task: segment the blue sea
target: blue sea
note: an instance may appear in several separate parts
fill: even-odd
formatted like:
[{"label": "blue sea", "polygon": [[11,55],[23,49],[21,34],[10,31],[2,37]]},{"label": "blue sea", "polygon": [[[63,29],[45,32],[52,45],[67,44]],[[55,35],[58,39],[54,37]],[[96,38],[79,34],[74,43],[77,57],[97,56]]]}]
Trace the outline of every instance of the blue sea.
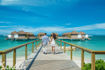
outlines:
[{"label": "blue sea", "polygon": [[[26,40],[18,41],[6,40],[6,36],[0,36],[0,51],[1,51],[11,48],[24,44],[30,42],[34,40]],[[17,57],[23,57],[25,54],[25,46],[22,47],[16,50],[16,53]],[[32,52],[32,44],[29,44],[28,47],[28,54],[29,56]],[[13,57],[13,52],[11,52],[7,54],[8,59],[9,58]],[[35,44],[34,42],[34,46],[35,48]],[[1,59],[1,54],[0,57]]]},{"label": "blue sea", "polygon": [[73,44],[79,45],[79,46],[87,48],[92,50],[101,51],[105,51],[105,36],[98,36],[100,35],[97,36],[95,35],[91,37],[90,40],[81,41],[83,40],[79,41],[77,41],[65,40],[63,41],[69,42]]},{"label": "blue sea", "polygon": [[[105,36],[100,36],[102,35],[98,36],[100,35],[95,35],[91,37],[91,40],[82,41],[78,41],[64,40],[64,41],[72,43],[86,48],[99,51],[105,51]],[[29,42],[33,41],[32,40],[22,41],[13,41],[4,39],[7,37],[3,36],[0,36],[0,51],[8,49],[22,44]],[[24,56],[25,52],[25,47],[23,47],[17,50],[17,57],[20,56],[18,57],[23,56]],[[76,49],[76,51],[73,51],[73,55],[76,56],[78,56],[78,58],[81,54],[81,50],[80,49]],[[28,55],[31,54],[32,44],[31,44],[29,45],[28,46]],[[101,58],[105,58],[105,56],[103,55],[98,55],[95,57],[99,58],[97,57]],[[86,52],[84,53],[87,55],[88,55],[89,59],[91,56],[91,54]],[[9,54],[7,55],[11,57],[12,56],[12,52]],[[67,54],[68,52],[68,55],[70,55],[68,50]],[[86,57],[88,56],[86,56],[84,56]]]},{"label": "blue sea", "polygon": [[[98,51],[105,51],[105,36],[101,35],[95,35],[91,37],[90,40],[81,41],[83,40],[79,41],[75,41],[67,40],[62,40],[73,44],[75,44],[79,46],[93,50]],[[73,51],[73,56],[79,57],[80,59],[81,55],[81,50],[79,49],[75,49],[77,50]],[[96,54],[96,59],[104,59],[105,61],[105,54]],[[91,53],[85,52],[85,58],[90,59],[91,59]],[[70,54],[69,50],[68,52],[67,52],[69,56]],[[69,47],[69,45],[65,45],[68,47]]]}]

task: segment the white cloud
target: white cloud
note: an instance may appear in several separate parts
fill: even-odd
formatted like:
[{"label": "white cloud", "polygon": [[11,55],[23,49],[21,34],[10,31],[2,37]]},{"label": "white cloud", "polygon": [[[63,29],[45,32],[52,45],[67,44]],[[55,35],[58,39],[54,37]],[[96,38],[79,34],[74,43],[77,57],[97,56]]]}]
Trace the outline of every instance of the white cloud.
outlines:
[{"label": "white cloud", "polygon": [[[8,30],[6,29],[7,30],[0,29],[0,32],[3,32],[1,33],[6,32],[10,32],[16,30],[17,31],[24,30],[24,31],[36,33],[41,32],[49,32],[47,33],[56,32],[61,32],[68,31],[72,31],[76,30],[77,31],[90,30],[101,29],[105,29],[105,23],[99,23],[101,24],[96,24],[84,26],[78,27],[69,28],[61,27],[37,27],[37,28],[25,26],[8,26],[12,28]],[[7,26],[4,26],[5,29]]]},{"label": "white cloud", "polygon": [[3,23],[8,24],[12,22],[0,21],[0,24],[5,24]]},{"label": "white cloud", "polygon": [[71,23],[67,23],[64,25],[71,25]]},{"label": "white cloud", "polygon": [[1,4],[0,5],[6,5],[17,4],[19,0],[1,0]]},{"label": "white cloud", "polygon": [[0,28],[5,28],[12,27],[10,28],[17,27],[19,26],[0,26]]},{"label": "white cloud", "polygon": [[74,4],[78,2],[80,0],[1,0],[1,5],[25,5],[38,6],[42,6],[51,5],[64,4],[64,2],[71,3],[68,5],[73,4]]},{"label": "white cloud", "polygon": [[87,26],[75,27],[71,29],[75,30],[88,30],[101,29],[105,29],[105,23],[101,23],[99,24],[87,25]]},{"label": "white cloud", "polygon": [[75,30],[78,31],[88,30],[101,29],[105,29],[105,23],[99,23],[101,24],[96,24],[84,26],[78,27],[69,28],[61,27],[41,27],[35,28],[29,27],[23,26],[25,27],[17,27],[18,30],[23,30],[31,32],[38,32],[42,31],[49,32],[58,32],[71,31]]}]

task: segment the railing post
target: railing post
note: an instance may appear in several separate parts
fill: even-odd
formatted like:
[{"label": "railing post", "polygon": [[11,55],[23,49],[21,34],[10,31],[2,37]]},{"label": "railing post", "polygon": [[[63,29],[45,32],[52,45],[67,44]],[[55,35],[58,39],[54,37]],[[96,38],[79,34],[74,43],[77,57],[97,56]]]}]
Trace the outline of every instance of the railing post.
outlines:
[{"label": "railing post", "polygon": [[62,50],[62,41],[61,39],[60,47]]},{"label": "railing post", "polygon": [[25,50],[25,60],[27,60],[27,45],[26,43]]},{"label": "railing post", "polygon": [[35,46],[37,50],[37,41],[35,41]]},{"label": "railing post", "polygon": [[34,51],[34,42],[32,42],[32,54]]},{"label": "railing post", "polygon": [[81,68],[85,67],[84,66],[84,51],[85,50],[81,49]]},{"label": "railing post", "polygon": [[72,46],[70,47],[71,49],[70,48],[71,52],[71,57],[70,57],[72,61]]},{"label": "railing post", "polygon": [[66,51],[66,43],[64,43],[64,54]]},{"label": "railing post", "polygon": [[15,66],[16,62],[16,49],[14,49],[13,52],[13,66]]},{"label": "railing post", "polygon": [[39,47],[41,44],[41,40],[39,40]]},{"label": "railing post", "polygon": [[2,55],[2,61],[3,69],[6,65],[6,54],[4,52]]},{"label": "railing post", "polygon": [[92,53],[91,56],[91,70],[95,70],[95,53]]}]

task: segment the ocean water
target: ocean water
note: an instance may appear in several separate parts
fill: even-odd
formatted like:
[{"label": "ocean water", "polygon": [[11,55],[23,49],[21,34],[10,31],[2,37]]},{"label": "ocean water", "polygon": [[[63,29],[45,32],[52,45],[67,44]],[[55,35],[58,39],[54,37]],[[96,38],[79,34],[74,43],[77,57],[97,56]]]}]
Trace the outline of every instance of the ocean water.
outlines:
[{"label": "ocean water", "polygon": [[72,43],[80,46],[83,47],[93,50],[100,51],[105,51],[105,36],[94,36],[96,35],[92,36],[90,39],[92,40],[79,41],[78,41],[64,40],[64,41]]},{"label": "ocean water", "polygon": [[[68,42],[74,44],[75,44],[79,46],[93,50],[100,51],[105,51],[105,36],[97,35],[98,36],[95,35],[91,37],[91,40],[79,41],[63,40],[64,41]],[[75,49],[77,50],[73,51],[73,57],[76,57],[81,58],[81,50],[79,49]],[[96,59],[104,59],[105,61],[105,54],[96,54]],[[91,59],[91,53],[85,52],[85,58],[90,59]],[[70,51],[67,51],[67,53],[70,57]],[[66,45],[66,47],[69,47],[69,45]],[[62,46],[64,45],[63,43]]]},{"label": "ocean water", "polygon": [[[30,42],[34,40],[28,40],[24,41],[26,40],[20,41],[18,41],[6,40],[6,36],[0,36],[0,51],[1,51],[11,48],[24,44]],[[16,55],[17,57],[21,57],[25,56],[25,46],[22,47],[16,50]],[[28,54],[29,56],[32,52],[32,44],[27,45],[28,47]],[[13,57],[13,52],[11,52],[6,55],[8,59],[9,58]],[[35,44],[34,42],[34,46],[35,48]],[[1,54],[0,57],[1,59]]]},{"label": "ocean water", "polygon": [[[72,43],[86,48],[99,51],[105,51],[105,36],[93,36],[92,35],[91,40],[82,41],[78,41],[64,40],[64,41]],[[29,42],[33,41],[32,40],[22,41],[17,41],[5,40],[6,37],[4,36],[0,36],[0,51],[8,49],[22,44]],[[20,57],[25,55],[25,47],[23,47],[17,50],[17,57]],[[79,49],[75,49],[77,50],[73,51],[73,56],[75,56],[80,57],[81,55],[81,50]],[[29,44],[28,47],[28,55],[31,54],[32,44]],[[105,55],[96,55],[97,59],[99,58],[100,59],[105,59]],[[90,59],[91,58],[91,54],[86,52],[85,53],[85,57]],[[8,58],[12,56],[14,54],[12,52],[7,55],[8,57]],[[70,55],[70,53],[71,52],[67,51],[67,54]],[[65,45],[68,47],[69,47],[69,45]]]}]

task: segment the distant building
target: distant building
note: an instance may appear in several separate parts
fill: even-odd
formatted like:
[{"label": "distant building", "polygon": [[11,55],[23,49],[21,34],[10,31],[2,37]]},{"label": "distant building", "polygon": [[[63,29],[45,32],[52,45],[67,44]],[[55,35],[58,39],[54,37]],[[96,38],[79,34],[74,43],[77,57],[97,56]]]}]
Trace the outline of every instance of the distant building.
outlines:
[{"label": "distant building", "polygon": [[8,35],[8,39],[19,40],[23,40],[32,39],[36,39],[36,38],[33,33],[21,31],[18,32],[14,31],[15,32],[10,32],[12,33]]},{"label": "distant building", "polygon": [[87,34],[83,32],[79,32],[73,31],[71,32],[70,32],[62,34],[62,38],[63,37],[66,39],[89,39],[88,34]]},{"label": "distant building", "polygon": [[71,33],[71,39],[78,39],[79,32],[73,31]]},{"label": "distant building", "polygon": [[71,35],[71,32],[67,32],[69,33],[65,33],[61,36],[66,37],[68,37],[66,36]]}]

